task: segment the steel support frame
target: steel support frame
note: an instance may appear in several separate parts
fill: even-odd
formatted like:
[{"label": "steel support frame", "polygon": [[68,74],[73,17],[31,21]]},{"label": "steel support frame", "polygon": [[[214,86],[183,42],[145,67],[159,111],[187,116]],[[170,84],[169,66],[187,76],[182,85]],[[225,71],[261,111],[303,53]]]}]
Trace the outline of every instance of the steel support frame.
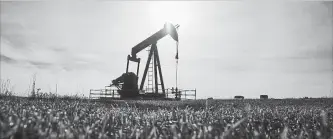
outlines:
[{"label": "steel support frame", "polygon": [[163,78],[161,67],[159,56],[158,51],[156,44],[155,45],[155,51],[154,55],[157,63],[157,67],[159,72],[160,79],[162,91],[163,94],[165,94],[165,90]]},{"label": "steel support frame", "polygon": [[[151,47],[147,62],[145,68],[141,82],[140,86],[140,90],[143,90],[143,88],[147,74],[150,62],[151,62],[152,58],[153,56],[154,58],[153,64],[154,66],[155,84],[155,93],[158,93],[158,77],[160,80],[162,91],[162,93],[165,94],[165,91],[163,79],[160,61],[158,52],[156,43],[155,43],[151,45]],[[158,75],[156,74],[159,73]],[[158,76],[159,74],[159,78]]]}]

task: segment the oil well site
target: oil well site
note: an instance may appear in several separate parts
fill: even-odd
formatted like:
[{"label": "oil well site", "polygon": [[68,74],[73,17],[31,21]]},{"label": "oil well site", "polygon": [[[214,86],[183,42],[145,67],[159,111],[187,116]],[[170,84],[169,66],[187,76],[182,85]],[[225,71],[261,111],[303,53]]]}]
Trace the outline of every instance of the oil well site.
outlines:
[{"label": "oil well site", "polygon": [[333,68],[332,64],[333,30],[333,2],[263,1],[103,1],[0,1],[0,51],[0,75],[1,79],[0,94],[0,139],[333,139]]},{"label": "oil well site", "polygon": [[[175,58],[176,60],[176,64],[178,64],[178,36],[177,29],[180,25],[173,25],[170,23],[165,23],[164,27],[160,30],[144,40],[132,48],[130,55],[127,56],[127,61],[126,72],[119,77],[113,80],[111,84],[105,87],[105,89],[91,89],[89,93],[89,99],[95,99],[106,100],[119,99],[142,100],[178,100],[191,98],[192,99],[196,99],[196,89],[181,89],[176,86],[171,88],[165,88],[162,71],[157,44],[159,40],[163,38],[169,34],[176,43],[177,50]],[[143,72],[143,77],[141,77],[141,82],[139,82],[139,70],[141,59],[136,54],[144,50],[149,51],[148,58],[145,63],[144,58],[142,63],[145,64],[145,68]],[[135,62],[137,64],[137,68],[136,73],[128,71],[129,63]],[[176,71],[176,83],[178,78],[177,73],[177,68]]]}]

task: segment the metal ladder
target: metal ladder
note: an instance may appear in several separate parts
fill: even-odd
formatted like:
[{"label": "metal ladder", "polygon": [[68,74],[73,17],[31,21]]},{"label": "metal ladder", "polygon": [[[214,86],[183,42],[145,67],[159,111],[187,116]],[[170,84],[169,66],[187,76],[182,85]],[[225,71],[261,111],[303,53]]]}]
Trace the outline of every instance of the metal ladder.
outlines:
[{"label": "metal ladder", "polygon": [[[147,73],[148,71],[148,73],[147,77],[148,75],[147,82],[148,82],[147,85],[146,92],[149,93],[154,93],[154,68],[153,66],[154,58],[152,55],[152,58],[149,64],[149,67]],[[149,52],[147,53],[150,53],[151,47],[149,47],[147,51]]]}]

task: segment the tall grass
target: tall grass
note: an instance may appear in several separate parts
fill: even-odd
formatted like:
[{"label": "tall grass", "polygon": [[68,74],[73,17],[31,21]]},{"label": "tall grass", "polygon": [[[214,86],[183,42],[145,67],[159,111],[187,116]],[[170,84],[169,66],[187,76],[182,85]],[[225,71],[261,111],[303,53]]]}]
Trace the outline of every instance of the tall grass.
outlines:
[{"label": "tall grass", "polygon": [[308,101],[292,100],[245,100],[241,101],[229,100],[209,100],[187,101],[114,101],[110,103],[91,102],[72,99],[68,100],[64,99],[49,100],[41,99],[30,100],[21,98],[22,99],[0,99],[0,138],[74,138],[91,139],[98,138],[102,139],[111,138],[123,139],[127,138],[144,139],[195,139],[193,138],[208,139],[213,138],[219,139],[254,138],[258,139],[265,138],[278,138],[282,139],[291,138],[322,138],[324,139],[333,138],[332,130],[333,116],[332,99],[316,99]]}]

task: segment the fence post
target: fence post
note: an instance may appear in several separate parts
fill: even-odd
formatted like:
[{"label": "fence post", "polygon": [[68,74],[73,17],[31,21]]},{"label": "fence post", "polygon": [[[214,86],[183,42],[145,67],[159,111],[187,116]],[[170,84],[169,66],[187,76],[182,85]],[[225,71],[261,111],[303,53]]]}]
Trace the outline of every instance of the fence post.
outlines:
[{"label": "fence post", "polygon": [[114,90],[112,90],[112,98],[114,98]]},{"label": "fence post", "polygon": [[195,90],[195,101],[196,99],[196,88]]},{"label": "fence post", "polygon": [[89,100],[91,96],[91,88],[89,91]]},{"label": "fence post", "polygon": [[167,97],[168,99],[169,89],[167,89],[167,92],[166,95],[167,93]]}]

